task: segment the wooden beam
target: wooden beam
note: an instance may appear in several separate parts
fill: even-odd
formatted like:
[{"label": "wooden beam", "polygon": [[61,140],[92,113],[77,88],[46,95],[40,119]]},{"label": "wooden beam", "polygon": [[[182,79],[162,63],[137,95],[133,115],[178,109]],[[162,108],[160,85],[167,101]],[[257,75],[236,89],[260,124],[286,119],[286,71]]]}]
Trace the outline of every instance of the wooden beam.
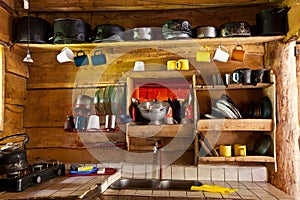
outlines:
[{"label": "wooden beam", "polygon": [[294,54],[295,41],[285,44],[278,41],[266,43],[265,67],[273,69],[274,73],[277,78],[276,80],[277,108],[277,114],[276,148],[277,164],[278,168],[277,172],[272,174],[271,179],[272,177],[271,183],[285,192],[295,197],[299,194],[299,188],[298,177],[300,176],[299,167],[299,144],[298,142],[299,134],[298,111],[298,101],[296,73],[296,60]]}]

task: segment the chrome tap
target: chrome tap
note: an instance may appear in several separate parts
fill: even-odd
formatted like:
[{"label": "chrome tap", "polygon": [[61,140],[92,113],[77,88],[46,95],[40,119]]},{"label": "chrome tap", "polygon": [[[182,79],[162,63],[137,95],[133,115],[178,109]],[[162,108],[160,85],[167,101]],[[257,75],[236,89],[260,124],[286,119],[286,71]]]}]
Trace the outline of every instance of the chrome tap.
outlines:
[{"label": "chrome tap", "polygon": [[162,146],[161,142],[159,141],[155,141],[153,149],[153,152],[155,155]]}]

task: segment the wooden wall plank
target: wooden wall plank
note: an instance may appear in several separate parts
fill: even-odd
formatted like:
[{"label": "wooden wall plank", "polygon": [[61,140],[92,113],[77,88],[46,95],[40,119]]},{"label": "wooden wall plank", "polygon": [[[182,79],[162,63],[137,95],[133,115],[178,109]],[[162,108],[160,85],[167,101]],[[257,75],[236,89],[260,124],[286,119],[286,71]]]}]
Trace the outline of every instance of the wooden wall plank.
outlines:
[{"label": "wooden wall plank", "polygon": [[6,73],[5,78],[5,103],[8,104],[21,105],[25,106],[26,102],[26,87],[27,81],[25,78],[21,77],[15,75],[10,73]]},{"label": "wooden wall plank", "polygon": [[5,70],[8,72],[21,76],[25,78],[29,78],[28,66],[23,62],[22,61],[26,54],[26,52],[17,46],[13,46],[12,48],[8,47],[5,48],[5,55],[6,65]]},{"label": "wooden wall plank", "polygon": [[5,104],[4,113],[4,128],[3,132],[7,135],[9,135],[19,133],[24,133],[25,131],[23,123],[23,114],[24,108],[21,106],[17,106],[13,105]]},{"label": "wooden wall plank", "polygon": [[1,26],[0,33],[0,41],[7,43],[10,43],[12,34],[11,27],[12,22],[13,18],[12,18],[11,14],[8,13],[5,9],[0,6],[0,17],[1,15],[0,22]]}]

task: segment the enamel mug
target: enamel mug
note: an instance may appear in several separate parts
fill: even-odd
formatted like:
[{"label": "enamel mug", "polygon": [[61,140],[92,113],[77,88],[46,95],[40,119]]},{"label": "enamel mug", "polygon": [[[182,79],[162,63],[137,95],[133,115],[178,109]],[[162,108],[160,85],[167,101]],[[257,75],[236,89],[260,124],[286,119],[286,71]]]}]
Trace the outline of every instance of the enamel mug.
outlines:
[{"label": "enamel mug", "polygon": [[167,61],[167,70],[176,70],[177,62],[177,60],[171,60]]},{"label": "enamel mug", "polygon": [[213,55],[213,60],[215,60],[221,62],[227,62],[229,58],[229,54],[227,50],[224,46],[220,45],[216,50],[214,56]]},{"label": "enamel mug", "polygon": [[201,62],[210,62],[211,58],[210,50],[208,46],[202,46],[199,51],[196,52],[196,61]]},{"label": "enamel mug", "polygon": [[243,46],[239,45],[238,45],[233,49],[232,53],[231,60],[239,61],[243,61],[244,60],[245,52],[243,48]]},{"label": "enamel mug", "polygon": [[246,145],[236,144],[234,146],[234,155],[237,156],[246,156]]},{"label": "enamel mug", "polygon": [[179,59],[177,62],[176,69],[179,70],[189,70],[189,60],[187,59]]},{"label": "enamel mug", "polygon": [[219,152],[220,156],[231,157],[232,153],[231,155],[232,148],[231,150],[231,145],[221,145],[215,149],[218,150],[219,150],[220,154]]}]

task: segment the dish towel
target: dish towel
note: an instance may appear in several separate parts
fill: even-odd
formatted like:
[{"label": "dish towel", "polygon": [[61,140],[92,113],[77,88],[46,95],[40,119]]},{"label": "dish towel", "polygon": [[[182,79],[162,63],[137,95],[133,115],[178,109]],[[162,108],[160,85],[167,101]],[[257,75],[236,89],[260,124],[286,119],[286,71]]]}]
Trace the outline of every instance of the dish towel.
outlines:
[{"label": "dish towel", "polygon": [[237,189],[229,188],[224,187],[215,185],[203,185],[201,186],[191,186],[190,190],[200,190],[208,192],[212,192],[224,194],[229,194],[237,191]]}]

